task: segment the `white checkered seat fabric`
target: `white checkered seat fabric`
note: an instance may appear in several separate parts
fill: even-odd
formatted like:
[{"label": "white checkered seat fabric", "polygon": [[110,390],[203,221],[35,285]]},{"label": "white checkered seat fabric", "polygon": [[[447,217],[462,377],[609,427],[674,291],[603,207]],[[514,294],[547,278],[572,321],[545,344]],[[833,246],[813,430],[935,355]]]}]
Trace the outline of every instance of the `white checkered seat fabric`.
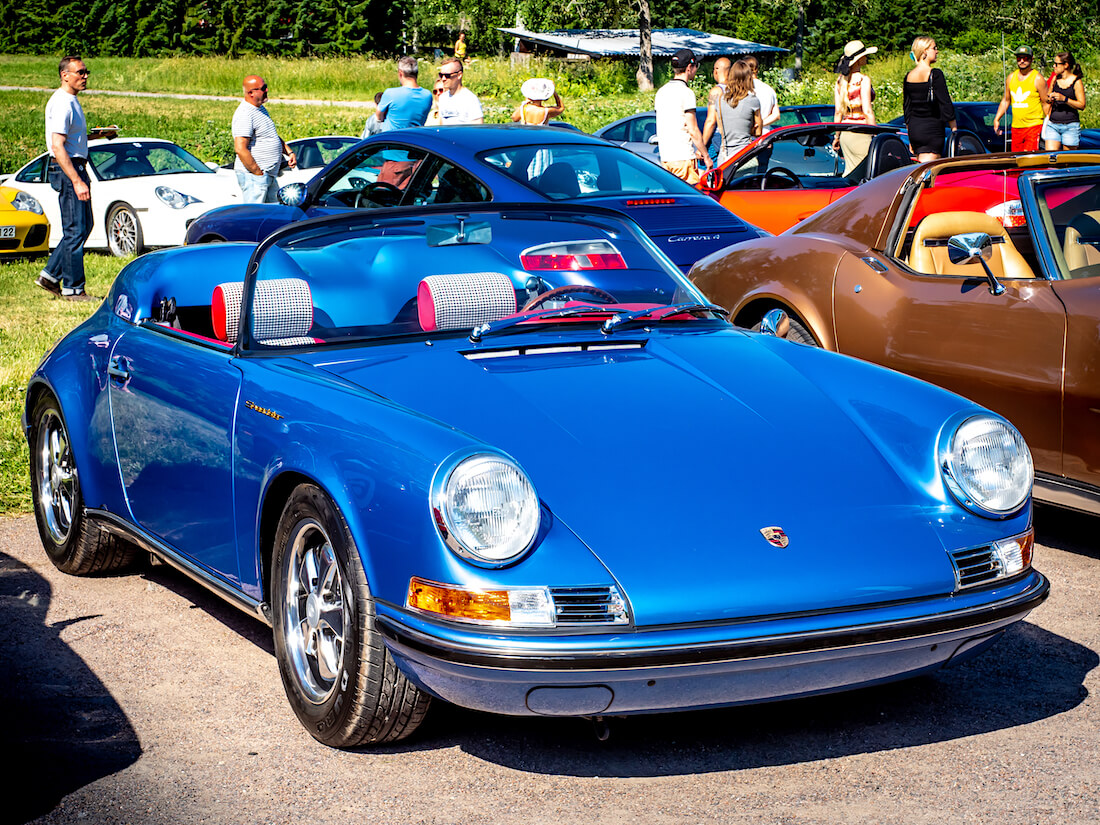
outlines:
[{"label": "white checkered seat fabric", "polygon": [[[257,281],[252,308],[252,323],[253,335],[259,343],[270,346],[287,346],[314,343],[318,340],[307,335],[313,324],[313,308],[311,291],[307,282],[297,278]],[[236,343],[243,292],[243,283],[229,282],[216,286],[212,298],[211,312],[215,335],[221,340]]]},{"label": "white checkered seat fabric", "polygon": [[515,288],[510,278],[504,274],[492,272],[480,272],[426,276],[419,284],[417,294],[418,320],[423,331],[466,329],[515,314],[517,309]]}]

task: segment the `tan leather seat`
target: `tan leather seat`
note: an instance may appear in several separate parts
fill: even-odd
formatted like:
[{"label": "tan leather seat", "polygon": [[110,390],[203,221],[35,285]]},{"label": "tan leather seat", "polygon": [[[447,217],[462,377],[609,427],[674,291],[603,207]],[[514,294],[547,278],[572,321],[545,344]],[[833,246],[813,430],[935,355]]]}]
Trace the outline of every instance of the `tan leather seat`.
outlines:
[{"label": "tan leather seat", "polygon": [[[1066,229],[1063,251],[1070,278],[1074,276],[1074,270],[1084,270],[1100,263],[1100,211],[1088,211],[1073,217]],[[1086,242],[1082,243],[1083,238]]]},{"label": "tan leather seat", "polygon": [[[931,274],[976,277],[984,277],[984,270],[979,263],[957,265],[950,262],[946,241],[954,235],[979,231],[988,234],[993,241],[992,254],[987,262],[997,279],[1012,279],[1035,278],[1034,273],[1015,247],[1004,228],[997,219],[981,212],[958,211],[938,213],[926,216],[916,228],[908,263],[911,268],[919,272]],[[927,240],[935,242],[932,246],[926,245]]]}]

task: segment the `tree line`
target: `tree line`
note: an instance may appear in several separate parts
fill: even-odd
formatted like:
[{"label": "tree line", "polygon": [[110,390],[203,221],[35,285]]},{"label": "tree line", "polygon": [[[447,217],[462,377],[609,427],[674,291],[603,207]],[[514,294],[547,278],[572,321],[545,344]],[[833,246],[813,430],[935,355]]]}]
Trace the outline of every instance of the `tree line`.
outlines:
[{"label": "tree line", "polygon": [[1093,52],[1099,0],[1085,0],[1055,12],[1030,0],[1004,0],[997,4],[978,4],[968,0],[944,0],[940,5],[884,0],[574,0],[551,4],[535,0],[230,0],[88,0],[79,3],[54,0],[0,0],[0,53],[78,54],[134,57],[185,54],[308,56],[394,55],[450,48],[458,32],[466,30],[473,54],[503,54],[511,49],[511,39],[497,28],[523,26],[533,31],[572,28],[638,28],[640,8],[648,7],[652,28],[690,28],[780,46],[824,63],[837,58],[846,41],[858,38],[885,51],[904,51],[915,35],[928,33],[954,50],[975,54],[1000,47],[1002,34],[1008,44],[1027,42],[1040,51]]}]

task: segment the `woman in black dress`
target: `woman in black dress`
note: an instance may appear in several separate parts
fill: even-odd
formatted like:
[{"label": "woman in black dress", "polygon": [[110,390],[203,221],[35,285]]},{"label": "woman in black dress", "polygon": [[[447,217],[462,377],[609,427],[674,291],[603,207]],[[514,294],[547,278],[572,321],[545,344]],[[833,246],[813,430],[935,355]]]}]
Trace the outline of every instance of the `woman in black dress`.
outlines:
[{"label": "woman in black dress", "polygon": [[914,40],[911,55],[917,64],[906,76],[903,86],[903,108],[911,149],[917,155],[918,163],[942,157],[945,141],[944,129],[945,123],[954,133],[957,129],[954,108],[942,71],[932,67],[939,54],[934,39],[922,35]]}]

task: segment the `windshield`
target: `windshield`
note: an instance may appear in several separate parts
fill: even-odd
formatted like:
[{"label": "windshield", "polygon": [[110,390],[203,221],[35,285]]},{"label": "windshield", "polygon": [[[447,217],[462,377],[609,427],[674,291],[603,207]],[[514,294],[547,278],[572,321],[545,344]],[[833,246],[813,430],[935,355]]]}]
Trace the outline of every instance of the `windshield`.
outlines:
[{"label": "windshield", "polygon": [[[260,258],[251,315],[252,348],[310,345],[322,346],[399,336],[468,333],[475,327],[530,311],[533,318],[515,326],[521,332],[549,323],[584,323],[571,308],[593,304],[591,323],[603,322],[608,314],[678,303],[704,303],[702,295],[632,222],[616,214],[557,207],[507,207],[499,209],[482,206],[459,213],[430,207],[399,216],[353,217],[306,224],[264,251]],[[533,317],[562,310],[561,317]]]},{"label": "windshield", "polygon": [[529,145],[494,150],[480,154],[480,161],[506,174],[551,200],[573,200],[579,198],[613,195],[666,194],[671,195],[698,194],[697,190],[657,165],[619,147],[582,144],[553,144],[548,146]]},{"label": "windshield", "polygon": [[92,147],[89,152],[89,159],[98,178],[102,180],[181,173],[215,173],[202,162],[182,148],[172,143],[162,142],[128,142]]}]

